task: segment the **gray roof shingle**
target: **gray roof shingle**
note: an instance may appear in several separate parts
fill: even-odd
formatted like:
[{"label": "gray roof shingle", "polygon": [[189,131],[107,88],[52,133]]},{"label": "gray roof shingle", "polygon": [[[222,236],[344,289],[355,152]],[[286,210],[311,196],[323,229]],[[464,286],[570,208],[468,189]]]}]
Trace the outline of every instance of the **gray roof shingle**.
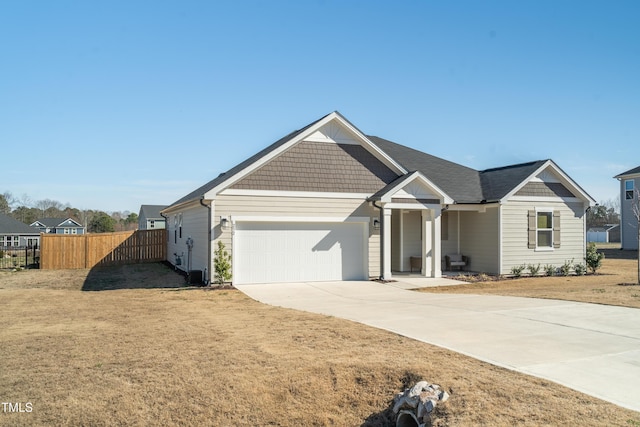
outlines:
[{"label": "gray roof shingle", "polygon": [[275,142],[244,161],[225,172],[221,174],[217,177],[171,204],[169,207],[197,200],[203,197],[207,192],[250,165],[287,142],[327,116],[328,114],[300,129],[294,131]]},{"label": "gray roof shingle", "polygon": [[511,192],[512,190],[543,165],[548,160],[539,160],[531,162],[484,170],[479,172],[483,194],[483,200],[488,201],[498,201]]},{"label": "gray roof shingle", "polygon": [[367,136],[370,140],[392,158],[402,165],[408,171],[419,171],[432,182],[458,203],[479,203],[482,199],[482,193],[479,176],[476,170],[442,159],[408,147],[374,136]]},{"label": "gray roof shingle", "polygon": [[[482,203],[498,201],[508,194],[548,160],[542,160],[479,171],[417,150],[376,136],[366,136],[370,141],[409,172],[418,171],[458,203]],[[209,191],[306,130],[326,117],[325,116],[304,127],[289,134],[207,183],[173,203],[172,206],[200,199]]]},{"label": "gray roof shingle", "polygon": [[41,234],[39,230],[17,220],[9,216],[0,213],[0,234],[9,234],[32,235],[37,235]]},{"label": "gray roof shingle", "polygon": [[616,178],[623,177],[627,175],[631,175],[640,173],[640,166],[639,166],[637,167],[636,167],[627,171],[615,176],[614,178]]},{"label": "gray roof shingle", "polygon": [[163,219],[160,213],[160,211],[166,208],[166,205],[141,205],[140,216],[143,216],[148,219],[152,218]]}]

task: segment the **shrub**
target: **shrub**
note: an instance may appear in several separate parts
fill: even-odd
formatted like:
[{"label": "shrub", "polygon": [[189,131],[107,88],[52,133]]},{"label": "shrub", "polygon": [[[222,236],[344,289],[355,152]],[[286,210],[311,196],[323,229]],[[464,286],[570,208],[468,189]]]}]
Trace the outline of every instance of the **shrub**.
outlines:
[{"label": "shrub", "polygon": [[570,273],[572,269],[574,259],[573,261],[573,259],[570,261],[565,261],[565,262],[560,268],[560,273],[564,276],[568,276]]},{"label": "shrub", "polygon": [[531,276],[536,276],[539,274],[541,266],[538,263],[537,265],[529,264],[528,267],[527,267]]},{"label": "shrub", "polygon": [[580,276],[585,274],[587,269],[585,265],[586,264],[578,263],[573,265],[573,267],[575,274]]},{"label": "shrub", "polygon": [[552,265],[548,264],[544,266],[544,271],[546,276],[554,276],[556,272],[556,267]]},{"label": "shrub", "polygon": [[520,265],[518,266],[513,266],[511,269],[511,273],[514,277],[518,278],[521,277],[522,273],[526,267],[524,266],[526,265]]},{"label": "shrub", "polygon": [[219,239],[218,243],[218,247],[214,253],[215,257],[214,262],[214,279],[217,284],[221,285],[228,281],[232,279],[231,268],[231,257],[225,249],[225,245]]},{"label": "shrub", "polygon": [[596,244],[592,242],[587,245],[586,251],[586,258],[585,256],[586,265],[591,271],[592,274],[595,274],[596,272],[601,266],[602,259],[606,256],[602,253],[597,252]]}]

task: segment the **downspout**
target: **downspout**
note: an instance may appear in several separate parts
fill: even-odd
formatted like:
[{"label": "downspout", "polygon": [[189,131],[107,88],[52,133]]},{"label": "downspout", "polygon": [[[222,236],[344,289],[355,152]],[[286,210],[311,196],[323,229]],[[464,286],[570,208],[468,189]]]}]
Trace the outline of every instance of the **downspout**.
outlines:
[{"label": "downspout", "polygon": [[160,212],[160,214],[165,220],[165,232],[167,237],[167,241],[165,243],[165,260],[169,261],[168,260],[169,250],[168,251],[169,237],[169,232],[168,228],[169,224],[169,218]]},{"label": "downspout", "polygon": [[211,205],[204,204],[204,196],[202,196],[199,201],[203,207],[207,208],[208,212],[207,217],[208,228],[207,251],[207,265],[204,272],[203,282],[205,286],[209,284],[208,274],[210,274],[210,270],[208,273],[211,261],[211,225],[212,227],[211,220]]},{"label": "downspout", "polygon": [[371,200],[372,204],[375,208],[379,209],[379,214],[380,230],[379,229],[380,237],[380,271],[379,278],[381,281],[384,275],[385,268],[384,261],[385,257],[384,256],[384,225],[385,227],[384,221],[384,217],[383,210],[382,206],[377,205],[375,200]]},{"label": "downspout", "polygon": [[[587,236],[587,218],[588,214],[591,209],[591,208],[590,204],[585,210],[585,214],[583,222],[583,233],[584,238],[583,249],[583,260],[587,261],[586,260],[586,256]],[[597,203],[596,206],[598,205]]]}]

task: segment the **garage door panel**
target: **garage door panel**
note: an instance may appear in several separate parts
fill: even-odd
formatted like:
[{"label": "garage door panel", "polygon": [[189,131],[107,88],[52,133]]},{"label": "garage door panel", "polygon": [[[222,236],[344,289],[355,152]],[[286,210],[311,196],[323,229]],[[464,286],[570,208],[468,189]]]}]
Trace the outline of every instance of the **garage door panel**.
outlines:
[{"label": "garage door panel", "polygon": [[362,223],[281,223],[259,222],[238,222],[236,226],[234,241],[234,282],[239,283],[256,283],[337,280],[354,280],[366,278],[365,268],[366,264],[365,236],[366,228]]}]

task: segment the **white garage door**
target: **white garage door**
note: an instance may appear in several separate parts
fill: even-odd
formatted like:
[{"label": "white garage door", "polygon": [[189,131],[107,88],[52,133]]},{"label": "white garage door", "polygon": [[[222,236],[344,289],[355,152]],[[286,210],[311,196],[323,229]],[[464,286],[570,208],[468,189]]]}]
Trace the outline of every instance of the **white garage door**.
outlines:
[{"label": "white garage door", "polygon": [[362,280],[367,278],[366,269],[367,250],[366,243],[366,228],[364,223],[309,223],[271,222],[237,222],[234,238],[233,282],[240,284],[257,283],[344,280]]}]

